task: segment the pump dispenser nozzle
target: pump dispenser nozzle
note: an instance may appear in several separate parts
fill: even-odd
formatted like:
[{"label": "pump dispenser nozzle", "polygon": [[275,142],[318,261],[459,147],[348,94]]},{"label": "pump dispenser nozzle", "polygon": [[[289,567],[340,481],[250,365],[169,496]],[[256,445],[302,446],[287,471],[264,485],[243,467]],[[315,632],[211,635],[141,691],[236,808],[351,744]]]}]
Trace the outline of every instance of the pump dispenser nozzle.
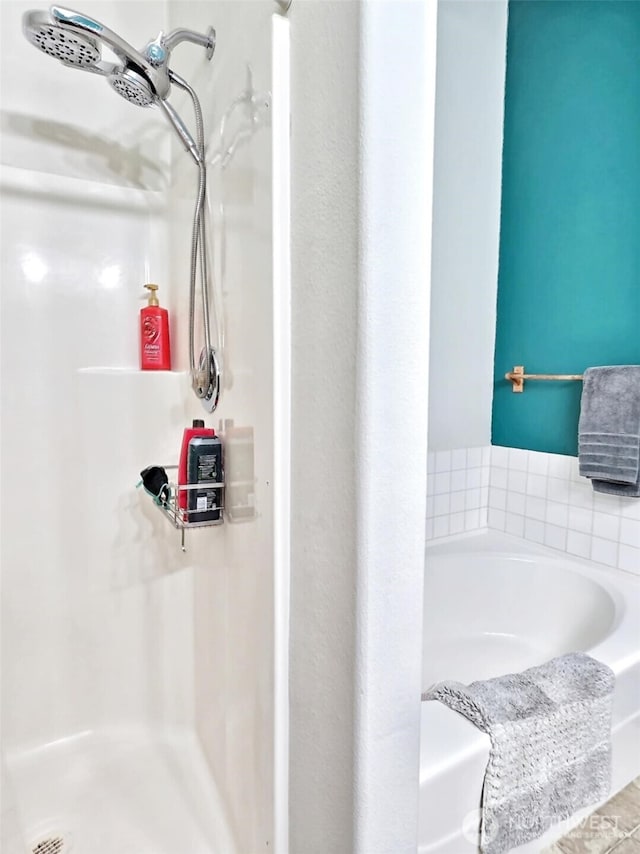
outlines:
[{"label": "pump dispenser nozzle", "polygon": [[157,297],[158,285],[154,284],[145,284],[143,287],[149,291],[148,306],[159,306],[159,301]]}]

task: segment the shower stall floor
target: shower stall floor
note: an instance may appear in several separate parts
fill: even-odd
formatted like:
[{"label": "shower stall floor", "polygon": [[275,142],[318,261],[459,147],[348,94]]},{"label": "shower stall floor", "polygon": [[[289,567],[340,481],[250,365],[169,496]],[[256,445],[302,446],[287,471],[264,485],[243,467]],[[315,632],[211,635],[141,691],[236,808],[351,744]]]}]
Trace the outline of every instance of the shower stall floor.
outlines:
[{"label": "shower stall floor", "polygon": [[[224,815],[224,809],[195,736],[190,730],[162,731],[162,735],[130,729],[82,732],[45,745],[7,754],[8,780],[22,838],[19,851],[54,851],[60,854],[226,854],[236,851]],[[47,839],[60,839],[48,848],[37,844]]]}]

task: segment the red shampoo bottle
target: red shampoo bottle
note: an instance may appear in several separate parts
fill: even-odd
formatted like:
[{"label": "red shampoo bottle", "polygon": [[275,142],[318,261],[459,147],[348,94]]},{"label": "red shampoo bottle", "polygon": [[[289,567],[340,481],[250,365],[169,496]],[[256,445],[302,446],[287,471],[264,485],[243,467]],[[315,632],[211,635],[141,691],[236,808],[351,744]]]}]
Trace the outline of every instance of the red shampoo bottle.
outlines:
[{"label": "red shampoo bottle", "polygon": [[158,286],[154,284],[147,284],[143,287],[149,290],[148,305],[140,310],[140,365],[142,370],[171,370],[171,361],[168,314],[167,309],[160,307],[156,294]]},{"label": "red shampoo bottle", "polygon": [[[192,439],[198,437],[215,437],[215,431],[211,428],[206,428],[203,420],[198,419],[194,419],[192,423],[192,427],[184,429],[181,451],[179,460],[178,485],[184,485],[188,484],[188,464],[189,444]],[[188,490],[179,490],[178,499],[178,504],[181,509],[186,509],[188,506]]]}]

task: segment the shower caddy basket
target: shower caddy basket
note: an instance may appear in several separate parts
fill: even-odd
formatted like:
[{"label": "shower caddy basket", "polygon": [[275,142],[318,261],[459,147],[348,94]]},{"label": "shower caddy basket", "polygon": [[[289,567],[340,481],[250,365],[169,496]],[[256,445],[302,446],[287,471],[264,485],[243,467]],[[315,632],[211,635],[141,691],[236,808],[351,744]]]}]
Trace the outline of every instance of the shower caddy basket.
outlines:
[{"label": "shower caddy basket", "polygon": [[[162,500],[148,493],[154,504],[160,511],[181,534],[181,550],[186,552],[185,539],[185,530],[222,525],[224,518],[224,481],[212,483],[180,484],[173,480],[168,480],[168,496]],[[188,495],[191,490],[205,491],[203,490],[216,489],[218,501],[216,509],[219,513],[219,518],[214,520],[196,521],[188,521],[189,514],[205,512],[186,508],[180,507],[180,494]],[[167,473],[178,470],[178,465],[167,465],[163,467]]]}]

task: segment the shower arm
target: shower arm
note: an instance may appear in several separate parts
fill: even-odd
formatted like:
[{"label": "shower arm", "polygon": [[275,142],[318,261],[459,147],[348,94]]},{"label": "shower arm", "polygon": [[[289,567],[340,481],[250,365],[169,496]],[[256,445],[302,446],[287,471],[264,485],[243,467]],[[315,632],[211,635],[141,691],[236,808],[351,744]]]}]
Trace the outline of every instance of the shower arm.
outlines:
[{"label": "shower arm", "polygon": [[175,29],[163,38],[163,43],[166,49],[169,53],[179,44],[186,41],[199,45],[207,49],[207,59],[211,59],[215,50],[216,36],[214,28],[209,26],[208,32],[204,35],[192,30],[181,28]]}]

